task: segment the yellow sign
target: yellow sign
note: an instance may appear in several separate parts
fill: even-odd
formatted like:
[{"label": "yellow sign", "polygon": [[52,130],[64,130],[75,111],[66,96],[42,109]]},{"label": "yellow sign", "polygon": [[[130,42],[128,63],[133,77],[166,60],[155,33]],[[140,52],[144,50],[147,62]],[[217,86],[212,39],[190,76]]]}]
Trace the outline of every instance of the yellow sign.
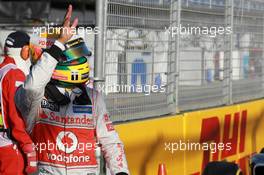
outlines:
[{"label": "yellow sign", "polygon": [[258,101],[211,109],[185,113],[180,115],[164,117],[151,120],[139,121],[118,125],[117,124],[116,129],[125,145],[126,154],[130,170],[132,175],[150,175],[157,174],[159,163],[165,163],[168,175],[201,175],[204,167],[209,161],[220,160],[235,161],[240,167],[245,174],[248,174],[248,159],[254,153],[259,152],[264,145],[264,120],[263,116],[264,108],[264,100],[258,100]]}]

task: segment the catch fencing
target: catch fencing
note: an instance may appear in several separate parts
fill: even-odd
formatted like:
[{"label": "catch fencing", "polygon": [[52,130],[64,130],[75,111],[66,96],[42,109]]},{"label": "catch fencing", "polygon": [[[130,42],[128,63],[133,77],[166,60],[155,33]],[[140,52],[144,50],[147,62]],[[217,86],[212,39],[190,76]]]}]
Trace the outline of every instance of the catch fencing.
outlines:
[{"label": "catch fencing", "polygon": [[[105,92],[107,107],[114,121],[119,122],[160,116],[168,114],[233,104],[256,99],[263,98],[264,94],[263,58],[264,54],[264,2],[260,0],[129,0],[97,0],[96,5],[96,24],[101,32],[95,35],[96,40],[95,45],[92,35],[86,36],[89,47],[95,48],[94,71],[96,85]],[[13,25],[1,24],[0,50],[3,50],[3,42],[10,31],[21,29],[31,31],[33,26]]]},{"label": "catch fencing", "polygon": [[96,37],[96,43],[97,56],[102,56],[95,60],[95,79],[102,80],[105,89],[107,106],[115,122],[161,116],[167,114],[237,103],[257,99],[263,97],[263,62],[264,20],[264,2],[260,1],[238,0],[102,0],[97,2],[97,23],[103,30],[100,35]]}]

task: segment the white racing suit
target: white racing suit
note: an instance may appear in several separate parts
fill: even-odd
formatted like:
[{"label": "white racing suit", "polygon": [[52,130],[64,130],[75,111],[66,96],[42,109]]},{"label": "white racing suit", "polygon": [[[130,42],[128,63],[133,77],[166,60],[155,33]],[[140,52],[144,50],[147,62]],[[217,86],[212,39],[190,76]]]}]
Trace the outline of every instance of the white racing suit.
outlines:
[{"label": "white racing suit", "polygon": [[[110,169],[112,175],[122,172],[129,174],[126,159],[124,152],[123,145],[108,116],[103,98],[100,93],[92,89],[85,87],[86,92],[92,104],[81,105],[76,104],[74,100],[85,92],[77,87],[69,92],[70,103],[64,106],[58,105],[48,98],[44,96],[45,87],[50,80],[54,69],[57,63],[56,57],[61,50],[57,47],[56,42],[50,49],[43,53],[41,58],[36,65],[33,66],[23,85],[18,88],[15,99],[17,106],[23,116],[27,126],[27,130],[31,133],[33,140],[38,150],[38,164],[39,174],[52,175],[95,175],[98,171],[98,165],[95,154],[95,149],[99,143],[107,165]],[[63,93],[67,92],[66,89],[59,89]]]}]

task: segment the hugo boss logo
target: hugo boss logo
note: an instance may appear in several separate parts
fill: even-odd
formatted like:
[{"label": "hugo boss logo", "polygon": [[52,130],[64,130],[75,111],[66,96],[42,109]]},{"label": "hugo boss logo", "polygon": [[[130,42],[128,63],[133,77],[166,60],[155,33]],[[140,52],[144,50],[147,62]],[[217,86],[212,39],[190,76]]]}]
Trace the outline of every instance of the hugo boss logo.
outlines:
[{"label": "hugo boss logo", "polygon": [[60,107],[59,106],[59,105],[54,102],[51,102],[45,99],[44,98],[41,102],[41,108],[45,108],[51,110],[52,111],[59,112]]}]

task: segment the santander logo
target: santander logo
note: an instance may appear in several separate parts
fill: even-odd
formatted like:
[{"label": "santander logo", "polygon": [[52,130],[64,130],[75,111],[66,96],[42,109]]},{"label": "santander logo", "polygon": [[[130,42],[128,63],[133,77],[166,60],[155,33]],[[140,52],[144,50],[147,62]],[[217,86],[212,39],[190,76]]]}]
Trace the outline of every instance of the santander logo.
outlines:
[{"label": "santander logo", "polygon": [[50,112],[49,115],[49,120],[53,122],[56,122],[64,124],[72,124],[89,125],[93,125],[94,123],[93,124],[93,119],[92,115],[83,114],[81,115],[68,116],[62,117],[53,112]]},{"label": "santander logo", "polygon": [[43,119],[47,119],[48,117],[43,111],[40,115],[40,118]]}]

